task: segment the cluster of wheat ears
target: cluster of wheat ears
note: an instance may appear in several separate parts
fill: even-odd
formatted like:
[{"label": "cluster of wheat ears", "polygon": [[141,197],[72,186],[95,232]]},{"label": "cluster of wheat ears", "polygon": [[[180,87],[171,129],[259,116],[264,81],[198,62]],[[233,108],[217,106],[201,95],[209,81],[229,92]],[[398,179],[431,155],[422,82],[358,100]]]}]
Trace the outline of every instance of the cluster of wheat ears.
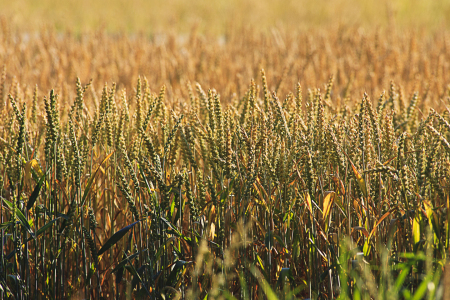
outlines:
[{"label": "cluster of wheat ears", "polygon": [[0,297],[15,299],[111,298],[262,299],[320,298],[391,299],[439,295],[441,276],[450,246],[449,201],[450,191],[450,34],[442,30],[433,34],[380,30],[368,32],[343,26],[324,31],[294,32],[275,30],[263,33],[252,30],[231,31],[219,39],[198,34],[194,29],[189,35],[114,35],[99,31],[80,35],[43,30],[36,35],[12,31],[3,23],[0,35],[0,186],[1,206]]}]

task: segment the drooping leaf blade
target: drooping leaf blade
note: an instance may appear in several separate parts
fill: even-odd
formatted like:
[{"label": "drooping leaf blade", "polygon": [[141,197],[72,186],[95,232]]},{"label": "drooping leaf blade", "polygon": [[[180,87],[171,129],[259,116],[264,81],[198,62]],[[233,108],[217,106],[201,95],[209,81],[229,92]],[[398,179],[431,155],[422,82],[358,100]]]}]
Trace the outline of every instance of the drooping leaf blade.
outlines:
[{"label": "drooping leaf blade", "polygon": [[14,221],[10,221],[0,224],[0,229],[4,229],[10,226],[14,225]]},{"label": "drooping leaf blade", "polygon": [[3,201],[8,207],[11,211],[14,210],[17,219],[22,226],[23,227],[29,232],[31,236],[34,236],[34,232],[31,229],[31,227],[28,221],[22,211],[17,207],[14,208],[12,203],[7,200],[4,198],[2,198]]},{"label": "drooping leaf blade", "polygon": [[38,183],[35,187],[33,191],[28,200],[27,205],[27,210],[30,210],[33,206],[36,201],[38,196],[39,196],[40,191],[45,179],[45,173],[41,178]]},{"label": "drooping leaf blade", "polygon": [[34,232],[33,232],[29,223],[25,216],[22,212],[18,207],[15,208],[16,216],[20,223],[30,234],[30,235],[34,237]]},{"label": "drooping leaf blade", "polygon": [[[43,226],[36,232],[35,237],[36,238],[42,234],[56,222],[60,217],[57,217],[57,218],[50,221]],[[30,238],[26,241],[29,241],[33,238]]]},{"label": "drooping leaf blade", "polygon": [[119,241],[129,230],[133,228],[133,226],[140,222],[140,220],[139,220],[121,229],[114,234],[113,235],[110,239],[108,239],[99,251],[98,254],[99,255],[103,254],[103,253],[109,249]]},{"label": "drooping leaf blade", "polygon": [[[127,262],[132,260],[140,254],[141,252],[137,252],[129,256],[124,258],[111,272],[111,273],[115,273],[117,271],[121,268],[125,266]],[[142,251],[143,252],[147,251],[147,249],[146,249]]]}]

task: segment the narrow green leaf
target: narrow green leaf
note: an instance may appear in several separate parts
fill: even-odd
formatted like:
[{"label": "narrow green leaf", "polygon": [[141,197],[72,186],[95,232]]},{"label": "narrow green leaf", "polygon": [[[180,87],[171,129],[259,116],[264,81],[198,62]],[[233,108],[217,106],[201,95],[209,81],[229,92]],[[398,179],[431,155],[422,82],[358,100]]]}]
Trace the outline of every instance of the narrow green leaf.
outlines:
[{"label": "narrow green leaf", "polygon": [[9,209],[10,210],[14,209],[13,208],[13,204],[7,200],[5,198],[1,197],[3,201],[7,206]]},{"label": "narrow green leaf", "polygon": [[[136,252],[138,253],[136,253],[132,255],[127,257],[120,262],[111,272],[111,273],[115,273],[117,271],[121,268],[125,266],[128,261],[130,260],[130,261],[137,257],[141,252]],[[143,252],[147,251],[147,249],[146,249],[142,251]]]},{"label": "narrow green leaf", "polygon": [[0,224],[0,230],[4,229],[10,226],[14,225],[14,221],[11,221],[7,222]]},{"label": "narrow green leaf", "polygon": [[[29,232],[31,236],[34,236],[34,233],[31,229],[31,227],[28,221],[22,211],[17,207],[16,206],[15,211],[16,217],[20,224]],[[7,205],[10,210],[13,210],[13,204],[4,198],[2,197],[3,202]]]},{"label": "narrow green leaf", "polygon": [[39,196],[40,191],[45,179],[45,174],[44,174],[39,181],[35,187],[33,191],[28,200],[27,205],[27,210],[30,210],[33,206],[36,201],[38,196]]},{"label": "narrow green leaf", "polygon": [[268,300],[278,300],[278,299],[275,293],[270,286],[270,285],[263,277],[257,269],[253,266],[251,266],[251,271],[256,279],[257,279],[262,288],[262,289]]},{"label": "narrow green leaf", "polygon": [[423,299],[425,295],[426,291],[427,293],[429,283],[432,281],[432,274],[428,274],[416,290],[411,300],[416,300]]},{"label": "narrow green leaf", "polygon": [[167,225],[175,232],[173,233],[179,237],[183,235],[168,221],[168,220],[162,217],[160,217],[163,222],[167,224],[165,225]]},{"label": "narrow green leaf", "polygon": [[132,266],[128,265],[124,266],[124,268],[130,272],[133,276],[137,276],[138,275],[136,271]]},{"label": "narrow green leaf", "polygon": [[16,215],[20,223],[30,234],[30,235],[34,237],[34,233],[32,230],[30,225],[28,221],[22,212],[17,206],[15,210],[16,214]]},{"label": "narrow green leaf", "polygon": [[98,255],[100,255],[102,254],[118,242],[131,228],[139,222],[141,221],[139,220],[121,229],[114,234],[111,238],[107,240],[100,250],[99,249]]},{"label": "narrow green leaf", "polygon": [[16,253],[16,249],[14,249],[14,250],[9,253],[9,254],[5,256],[5,259],[8,260],[12,258],[15,254]]},{"label": "narrow green leaf", "polygon": [[[37,231],[35,236],[34,238],[36,238],[46,231],[49,228],[60,218],[58,216],[57,218],[50,221],[43,226]],[[32,238],[29,238],[27,241],[27,242],[31,240]]]}]

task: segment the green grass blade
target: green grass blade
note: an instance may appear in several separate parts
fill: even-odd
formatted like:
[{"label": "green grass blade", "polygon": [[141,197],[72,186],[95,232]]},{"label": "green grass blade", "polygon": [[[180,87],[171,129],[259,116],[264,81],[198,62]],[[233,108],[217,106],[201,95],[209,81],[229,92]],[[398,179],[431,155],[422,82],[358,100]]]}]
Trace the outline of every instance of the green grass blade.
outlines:
[{"label": "green grass blade", "polygon": [[133,228],[133,226],[140,222],[141,221],[137,221],[123,228],[115,233],[111,238],[107,240],[100,250],[99,249],[98,255],[100,255],[102,254],[109,249],[119,241],[129,230]]}]

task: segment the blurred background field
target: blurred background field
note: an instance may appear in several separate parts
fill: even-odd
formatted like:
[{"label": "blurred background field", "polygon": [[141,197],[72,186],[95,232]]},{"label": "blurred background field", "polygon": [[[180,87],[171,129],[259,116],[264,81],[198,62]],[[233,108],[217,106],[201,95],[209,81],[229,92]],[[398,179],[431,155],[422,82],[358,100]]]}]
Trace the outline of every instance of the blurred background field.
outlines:
[{"label": "blurred background field", "polygon": [[[6,1],[0,0],[0,24],[3,40],[0,64],[5,66],[10,76],[30,85],[38,84],[43,91],[55,88],[59,92],[67,81],[71,84],[77,75],[84,83],[92,79],[97,83],[115,82],[122,88],[132,89],[137,76],[146,76],[151,86],[167,85],[169,96],[186,99],[187,95],[181,92],[187,81],[196,82],[218,90],[228,100],[235,92],[240,98],[250,78],[258,79],[261,68],[266,70],[271,90],[284,77],[279,92],[290,92],[298,80],[307,87],[322,87],[331,75],[338,75],[336,85],[344,87],[354,75],[353,95],[357,98],[365,91],[376,94],[387,88],[390,80],[398,81],[404,76],[402,84],[409,94],[419,80],[423,87],[440,76],[446,81],[447,72],[437,70],[447,67],[446,61],[450,26],[450,1],[405,0],[357,1],[344,0],[326,1],[272,1],[238,0],[192,1],[170,0],[166,1],[80,0],[57,1],[53,0],[32,1],[28,0]],[[225,76],[231,80],[220,80]],[[380,52],[373,57],[373,51]],[[423,54],[423,59],[415,59]]]},{"label": "blurred background field", "polygon": [[0,5],[0,15],[4,16],[13,28],[26,29],[32,31],[38,30],[43,24],[54,26],[60,30],[82,31],[103,27],[109,31],[142,32],[152,33],[170,28],[182,32],[187,32],[192,25],[199,22],[200,30],[213,33],[221,33],[232,27],[250,26],[264,30],[276,26],[283,26],[293,28],[308,28],[322,26],[333,26],[337,23],[343,23],[347,25],[359,25],[363,27],[391,26],[393,21],[400,28],[423,28],[430,31],[439,28],[450,28],[450,1],[446,0],[433,1],[423,0],[370,0],[362,1],[340,0],[329,1],[323,0],[314,1],[300,0],[263,1],[251,0],[210,0],[189,1],[179,0],[155,1],[95,0],[70,0],[66,1],[50,0],[35,1],[31,0],[21,0],[9,1],[1,0]]}]

